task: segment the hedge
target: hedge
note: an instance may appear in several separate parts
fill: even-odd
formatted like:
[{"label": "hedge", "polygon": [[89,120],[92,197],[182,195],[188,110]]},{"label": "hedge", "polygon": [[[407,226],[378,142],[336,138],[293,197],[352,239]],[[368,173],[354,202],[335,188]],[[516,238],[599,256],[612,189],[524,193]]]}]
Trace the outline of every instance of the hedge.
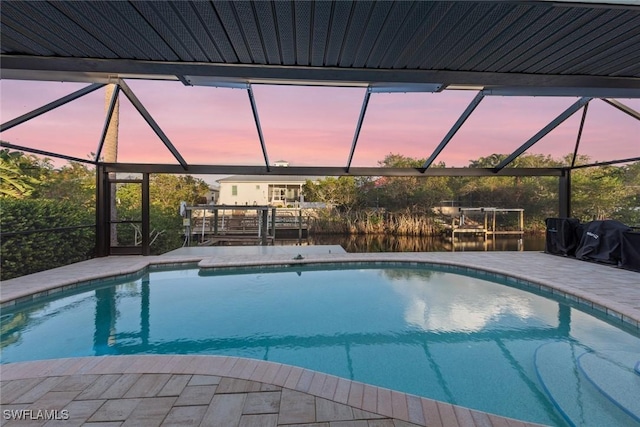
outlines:
[{"label": "hedge", "polygon": [[[92,258],[95,251],[95,227],[84,228],[62,231],[42,231],[48,229],[91,225],[95,224],[95,216],[93,212],[75,204],[63,201],[40,199],[5,199],[0,199],[0,227],[2,234],[0,250],[0,279],[4,280],[49,269]],[[16,232],[30,232],[23,234],[11,234]]]}]

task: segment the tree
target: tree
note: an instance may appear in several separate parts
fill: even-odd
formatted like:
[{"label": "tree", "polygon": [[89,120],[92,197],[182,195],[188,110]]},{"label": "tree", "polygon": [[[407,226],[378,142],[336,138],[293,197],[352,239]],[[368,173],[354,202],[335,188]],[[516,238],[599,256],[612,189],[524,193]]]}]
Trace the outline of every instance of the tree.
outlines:
[{"label": "tree", "polygon": [[42,167],[40,160],[33,156],[14,151],[4,149],[0,151],[0,193],[1,197],[20,198],[28,197],[34,192],[35,188],[40,182],[39,178],[41,174],[40,170]]},{"label": "tree", "polygon": [[[59,266],[91,257],[95,242],[95,233],[91,226],[95,221],[95,171],[79,162],[72,162],[55,169],[50,160],[4,149],[0,152],[1,202],[0,228],[8,232],[18,232],[31,231],[3,238],[0,255],[2,279],[13,277]],[[189,204],[204,203],[209,189],[205,182],[190,176],[162,175],[153,174],[150,179],[150,210],[151,230],[156,238],[151,248],[153,254],[160,254],[179,247],[182,243],[182,221],[178,214],[179,203],[184,200]],[[117,219],[141,221],[141,188],[140,184],[117,184],[116,199]],[[115,224],[120,234],[120,244],[134,244],[135,231],[130,223]],[[38,231],[58,227],[73,227],[65,232]]]},{"label": "tree", "polygon": [[18,198],[22,198],[29,195],[33,191],[32,180],[27,180],[18,167],[2,161],[0,164],[0,195],[7,197]]},{"label": "tree", "polygon": [[[191,205],[205,202],[209,187],[203,180],[187,176],[167,174],[152,174],[150,178],[149,188],[150,196],[150,230],[154,238],[151,248],[152,254],[160,254],[178,248],[182,243],[182,234],[183,230],[182,221],[179,215],[179,202],[184,201]],[[137,221],[141,220],[140,214],[142,197],[140,185],[127,183],[118,185],[116,195],[116,203],[118,218]],[[129,224],[121,224],[119,231],[119,236],[121,243],[134,244],[135,229]]]},{"label": "tree", "polygon": [[[183,176],[168,174],[151,174],[149,184],[150,214],[151,254],[160,254],[180,247],[183,241],[182,236],[183,228],[179,210],[180,201],[184,201],[191,205],[203,203],[209,190],[208,186],[204,181],[188,176]],[[122,183],[117,185],[116,200],[117,216],[120,220],[141,221],[142,195],[140,184]],[[123,223],[118,225],[119,244],[134,245],[136,236],[142,231],[140,225]]]},{"label": "tree", "polygon": [[340,207],[348,211],[355,207],[358,201],[358,189],[355,178],[348,176],[342,176],[337,178],[331,177],[314,182],[307,180],[303,187],[303,193],[306,201],[315,202],[322,202],[335,207]]},{"label": "tree", "polygon": [[612,166],[603,166],[574,170],[571,175],[572,205],[573,216],[585,221],[615,218],[618,211],[625,205],[625,201],[631,194],[631,189],[624,185],[624,168]]},{"label": "tree", "polygon": [[621,206],[618,212],[616,212],[617,219],[629,225],[636,226],[640,226],[640,161],[623,166],[623,185],[627,190],[627,194],[624,198]]},{"label": "tree", "polygon": [[[407,210],[423,213],[431,212],[432,207],[439,205],[441,201],[449,199],[453,197],[448,177],[435,177],[431,176],[417,177],[392,177],[386,178],[379,184],[378,198],[380,204],[390,210]],[[378,165],[389,168],[421,168],[426,159],[417,159],[397,154],[389,153]],[[445,168],[445,164],[441,162],[431,167],[437,168]]]},{"label": "tree", "polygon": [[[545,217],[558,216],[557,207],[558,178],[554,177],[522,176],[508,177],[491,176],[476,178],[461,178],[462,184],[457,191],[461,199],[465,200],[465,204],[473,207],[524,208],[529,227],[536,228],[543,227]],[[522,154],[506,167],[551,168],[563,166],[563,161],[555,159],[548,155],[532,154]],[[488,156],[469,161],[469,168],[492,168],[505,159],[508,155],[495,153]]]},{"label": "tree", "polygon": [[185,201],[189,205],[201,204],[206,202],[206,196],[209,191],[209,187],[207,183],[200,179],[195,178],[189,175],[153,174],[150,178],[150,197],[152,205],[155,205],[171,209],[177,213],[181,201]]},{"label": "tree", "polygon": [[38,196],[47,199],[65,200],[82,207],[92,212],[95,210],[95,192],[96,188],[95,171],[83,164],[78,162],[69,162],[69,164],[55,170],[50,171],[46,180],[44,180],[38,190]]}]

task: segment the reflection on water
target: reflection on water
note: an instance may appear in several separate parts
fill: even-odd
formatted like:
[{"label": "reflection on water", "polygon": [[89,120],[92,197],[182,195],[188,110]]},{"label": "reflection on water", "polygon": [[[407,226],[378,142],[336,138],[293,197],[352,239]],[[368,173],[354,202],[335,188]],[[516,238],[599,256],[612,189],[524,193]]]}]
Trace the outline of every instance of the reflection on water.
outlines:
[{"label": "reflection on water", "polygon": [[[426,270],[429,275],[418,274],[413,270],[384,270],[385,276],[390,279],[392,288],[406,300],[405,314],[404,318],[407,323],[426,331],[453,332],[479,332],[486,328],[518,328],[534,316],[535,308],[539,308],[538,312],[543,312],[548,305],[546,300],[540,299],[540,307],[536,306],[537,299],[531,300],[525,292],[515,293],[503,286],[494,286],[490,298],[487,292],[488,283],[466,276],[437,273],[437,281],[440,286],[424,286],[425,278],[430,278],[433,272]],[[505,320],[511,318],[510,323]]]},{"label": "reflection on water", "polygon": [[486,240],[472,236],[466,236],[456,237],[455,241],[448,237],[432,236],[423,237],[405,236],[373,235],[316,235],[308,237],[306,243],[316,245],[340,245],[349,253],[370,252],[410,252],[473,251],[544,251],[545,236],[526,236],[522,239],[511,236],[502,236],[490,237]]}]

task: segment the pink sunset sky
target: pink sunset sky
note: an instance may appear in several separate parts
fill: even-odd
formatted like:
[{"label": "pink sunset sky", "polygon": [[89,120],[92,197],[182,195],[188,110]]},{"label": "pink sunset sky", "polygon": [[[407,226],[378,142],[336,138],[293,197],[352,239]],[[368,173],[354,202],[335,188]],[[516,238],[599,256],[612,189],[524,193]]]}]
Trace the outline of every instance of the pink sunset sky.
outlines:
[{"label": "pink sunset sky", "polygon": [[[186,87],[179,82],[128,80],[129,85],[188,163],[254,165],[264,164],[258,136],[246,90],[203,87]],[[253,89],[270,162],[287,159],[292,166],[342,166],[346,164],[365,92],[364,88],[313,87],[254,85]],[[427,158],[444,137],[475,95],[475,91],[448,90],[437,94],[416,93],[372,94],[353,161],[352,166],[375,166],[389,153],[419,158]],[[486,97],[436,160],[450,166],[467,166],[470,160],[496,153],[510,154],[577,100],[577,98],[531,97],[493,97]],[[104,90],[100,90],[2,133],[0,139],[19,145],[85,158],[96,150],[104,121]],[[590,103],[579,153],[588,155],[596,162],[640,156],[640,122],[598,99]],[[176,163],[174,158],[126,98],[121,93],[120,118],[119,162]],[[0,116],[3,123],[82,87],[87,84],[1,80],[0,85]],[[580,110],[534,146],[529,152],[560,157],[573,151],[581,116]],[[640,110],[640,99],[620,99],[634,110]]]}]

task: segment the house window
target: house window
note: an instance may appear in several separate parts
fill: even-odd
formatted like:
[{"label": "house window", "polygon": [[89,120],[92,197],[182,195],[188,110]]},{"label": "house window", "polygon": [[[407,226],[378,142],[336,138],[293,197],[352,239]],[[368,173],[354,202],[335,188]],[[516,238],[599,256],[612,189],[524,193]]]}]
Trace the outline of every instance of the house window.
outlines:
[{"label": "house window", "polygon": [[256,186],[256,190],[259,190],[260,189],[260,185],[258,183]]},{"label": "house window", "polygon": [[232,196],[237,196],[238,192],[237,185],[232,185]]}]

